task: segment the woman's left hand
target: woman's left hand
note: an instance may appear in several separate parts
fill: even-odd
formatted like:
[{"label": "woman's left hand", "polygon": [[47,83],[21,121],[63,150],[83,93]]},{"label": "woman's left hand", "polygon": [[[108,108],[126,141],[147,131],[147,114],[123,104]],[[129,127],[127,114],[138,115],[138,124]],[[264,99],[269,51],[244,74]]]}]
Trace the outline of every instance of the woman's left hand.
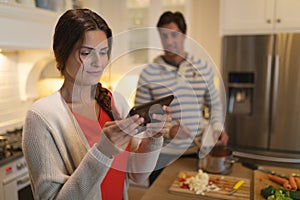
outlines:
[{"label": "woman's left hand", "polygon": [[147,124],[145,133],[147,137],[160,137],[168,133],[171,127],[171,123],[172,119],[170,114],[171,110],[172,109],[168,106],[165,106],[165,104],[162,108],[165,113],[166,114],[152,114],[152,119],[159,121],[160,122],[152,122]]}]

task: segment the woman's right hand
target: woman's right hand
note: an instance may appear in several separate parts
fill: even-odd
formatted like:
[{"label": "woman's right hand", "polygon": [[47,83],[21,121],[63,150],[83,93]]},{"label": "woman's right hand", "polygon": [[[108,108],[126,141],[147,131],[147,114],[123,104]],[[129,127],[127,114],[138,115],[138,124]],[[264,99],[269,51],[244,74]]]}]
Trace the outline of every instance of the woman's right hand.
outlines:
[{"label": "woman's right hand", "polygon": [[96,145],[99,150],[108,157],[112,157],[114,155],[121,153],[125,150],[132,138],[132,137],[138,133],[137,127],[144,122],[144,118],[140,117],[137,114],[133,116],[128,118],[116,121],[112,121],[106,122],[102,130],[102,132],[99,140],[97,144]]}]

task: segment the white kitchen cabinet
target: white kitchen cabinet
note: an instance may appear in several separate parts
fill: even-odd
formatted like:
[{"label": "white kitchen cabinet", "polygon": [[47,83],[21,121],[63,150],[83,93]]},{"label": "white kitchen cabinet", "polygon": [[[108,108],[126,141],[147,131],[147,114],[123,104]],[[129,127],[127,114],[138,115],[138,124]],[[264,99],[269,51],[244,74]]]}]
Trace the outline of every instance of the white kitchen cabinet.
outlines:
[{"label": "white kitchen cabinet", "polygon": [[300,6],[300,0],[221,0],[220,3],[220,20],[221,32],[223,35],[238,34],[261,34],[265,33],[288,32],[295,32],[300,31],[300,14],[299,10]]},{"label": "white kitchen cabinet", "polygon": [[38,8],[27,7],[16,3],[0,3],[0,24],[1,30],[0,45],[0,49],[10,49],[14,50],[27,49],[51,49],[52,40],[54,28],[59,16],[59,13]]},{"label": "white kitchen cabinet", "polygon": [[300,1],[298,0],[276,0],[276,8],[275,13],[276,11],[275,20],[275,28],[278,30],[296,31],[300,31],[300,13],[299,8],[300,10]]}]

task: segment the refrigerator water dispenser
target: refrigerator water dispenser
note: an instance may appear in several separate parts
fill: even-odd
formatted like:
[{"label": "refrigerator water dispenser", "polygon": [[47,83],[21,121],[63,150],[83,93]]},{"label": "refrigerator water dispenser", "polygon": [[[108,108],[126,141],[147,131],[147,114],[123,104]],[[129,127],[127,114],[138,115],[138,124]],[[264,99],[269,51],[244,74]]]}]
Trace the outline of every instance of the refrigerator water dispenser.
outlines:
[{"label": "refrigerator water dispenser", "polygon": [[254,73],[238,73],[232,72],[230,73],[229,74],[229,79],[228,90],[229,94],[228,107],[228,113],[233,114],[246,114],[250,115],[252,112],[253,91],[254,79]]}]

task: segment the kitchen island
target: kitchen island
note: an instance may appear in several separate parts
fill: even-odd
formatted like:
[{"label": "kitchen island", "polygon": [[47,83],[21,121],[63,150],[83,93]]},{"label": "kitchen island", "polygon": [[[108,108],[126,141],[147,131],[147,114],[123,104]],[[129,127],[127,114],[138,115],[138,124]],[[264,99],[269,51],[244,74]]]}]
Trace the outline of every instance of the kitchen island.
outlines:
[{"label": "kitchen island", "polygon": [[[200,195],[194,195],[194,196],[182,194],[178,194],[170,193],[169,190],[172,184],[180,171],[192,171],[197,172],[198,168],[198,160],[194,158],[180,158],[164,169],[160,176],[156,180],[146,192],[142,198],[142,200],[154,200],[152,199],[159,200],[161,199],[166,200],[180,200],[203,199],[208,199],[207,197]],[[237,162],[233,166],[230,176],[238,177],[251,180],[250,189],[250,193],[251,199],[259,200],[263,199],[260,195],[260,187],[266,187],[268,182],[265,179],[261,184],[258,180],[262,175],[267,176],[264,174],[260,174],[263,173],[256,170],[254,171],[245,167],[240,164],[242,163]],[[275,170],[281,170],[284,168],[280,168],[268,166],[266,167]],[[287,169],[283,171],[287,173],[292,172],[291,169]],[[299,168],[298,170],[293,172],[299,172]]]}]

